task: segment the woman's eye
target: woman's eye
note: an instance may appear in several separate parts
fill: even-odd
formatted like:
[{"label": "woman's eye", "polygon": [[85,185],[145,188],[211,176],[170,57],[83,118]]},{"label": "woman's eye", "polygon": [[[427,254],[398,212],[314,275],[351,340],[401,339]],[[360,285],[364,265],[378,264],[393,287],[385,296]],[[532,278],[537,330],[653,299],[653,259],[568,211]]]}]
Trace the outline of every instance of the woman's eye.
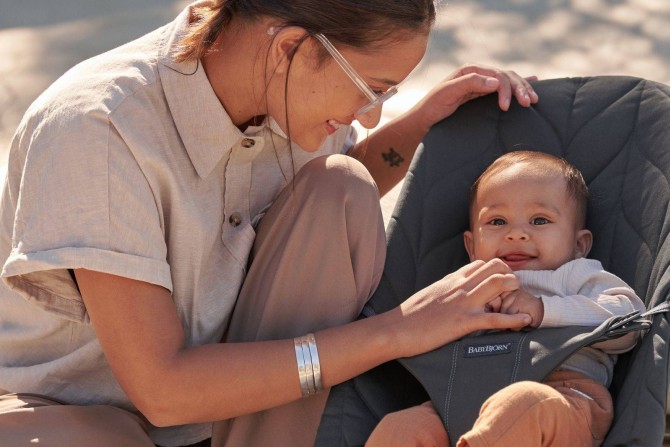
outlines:
[{"label": "woman's eye", "polygon": [[374,95],[380,96],[384,94],[386,92],[383,90],[379,89],[375,89],[372,91],[376,94]]},{"label": "woman's eye", "polygon": [[547,218],[541,217],[536,217],[531,220],[531,224],[534,225],[544,225],[550,223],[550,222]]},{"label": "woman's eye", "polygon": [[490,225],[499,226],[505,225],[506,223],[507,222],[503,219],[499,218],[495,218],[490,221],[489,222]]}]

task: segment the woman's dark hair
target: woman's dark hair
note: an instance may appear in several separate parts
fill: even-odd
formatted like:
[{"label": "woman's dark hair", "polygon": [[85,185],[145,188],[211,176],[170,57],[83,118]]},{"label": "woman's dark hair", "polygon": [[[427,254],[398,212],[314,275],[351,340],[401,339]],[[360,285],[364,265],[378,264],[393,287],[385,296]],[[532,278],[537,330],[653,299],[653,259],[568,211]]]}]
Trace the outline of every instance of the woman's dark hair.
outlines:
[{"label": "woman's dark hair", "polygon": [[266,17],[276,18],[281,26],[298,26],[304,28],[308,34],[323,33],[333,42],[360,49],[374,48],[374,44],[394,37],[401,40],[408,36],[402,31],[414,34],[422,32],[427,33],[434,22],[436,13],[435,0],[214,0],[194,9],[189,31],[180,42],[180,48],[174,57],[178,61],[200,59],[216,40],[223,28],[234,18],[250,21]]}]

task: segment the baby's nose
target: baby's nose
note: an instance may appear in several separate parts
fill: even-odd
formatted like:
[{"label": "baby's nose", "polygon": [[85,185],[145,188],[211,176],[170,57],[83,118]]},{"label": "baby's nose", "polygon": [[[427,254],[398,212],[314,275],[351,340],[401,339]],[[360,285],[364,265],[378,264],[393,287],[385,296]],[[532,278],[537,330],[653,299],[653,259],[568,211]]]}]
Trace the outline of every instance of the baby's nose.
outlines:
[{"label": "baby's nose", "polygon": [[528,240],[529,236],[527,232],[521,228],[517,227],[514,227],[510,229],[510,230],[507,234],[507,239],[510,240],[519,240],[523,241]]}]

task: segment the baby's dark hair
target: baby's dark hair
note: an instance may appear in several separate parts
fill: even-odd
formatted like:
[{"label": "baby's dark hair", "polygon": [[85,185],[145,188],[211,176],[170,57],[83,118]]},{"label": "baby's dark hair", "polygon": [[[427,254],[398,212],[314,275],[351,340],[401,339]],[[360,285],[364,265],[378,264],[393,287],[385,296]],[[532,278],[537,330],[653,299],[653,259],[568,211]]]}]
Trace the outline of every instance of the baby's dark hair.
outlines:
[{"label": "baby's dark hair", "polygon": [[519,163],[530,163],[535,168],[543,169],[547,173],[554,173],[558,174],[564,178],[569,196],[573,199],[577,207],[577,224],[583,229],[586,225],[586,217],[589,194],[587,185],[580,171],[573,165],[564,159],[543,152],[531,151],[517,151],[504,154],[495,160],[477,179],[472,186],[469,193],[469,199],[470,215],[471,215],[477,195],[479,187],[483,180],[507,168]]}]

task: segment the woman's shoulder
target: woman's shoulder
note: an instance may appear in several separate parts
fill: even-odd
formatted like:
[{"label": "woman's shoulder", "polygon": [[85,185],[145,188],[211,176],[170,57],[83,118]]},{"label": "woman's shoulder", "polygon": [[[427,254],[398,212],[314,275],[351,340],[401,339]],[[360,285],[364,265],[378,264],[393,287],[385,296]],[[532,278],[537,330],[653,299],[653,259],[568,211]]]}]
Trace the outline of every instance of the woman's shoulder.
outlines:
[{"label": "woman's shoulder", "polygon": [[90,155],[95,150],[95,145],[105,149],[110,129],[110,123],[113,112],[131,99],[136,108],[154,109],[164,98],[160,81],[158,68],[170,31],[164,26],[136,40],[86,60],[72,67],[51,85],[30,105],[17,128],[11,148],[16,155],[32,152],[34,157],[45,149],[49,152],[56,147],[60,153],[69,149],[80,153],[83,145]]},{"label": "woman's shoulder", "polygon": [[112,112],[124,99],[140,90],[156,84],[158,77],[157,63],[160,57],[160,43],[163,39],[163,29],[159,29],[134,41],[83,61],[71,68],[41,94],[28,110],[28,114],[42,114],[57,111],[56,116],[66,117],[89,113],[93,111],[108,114]]}]

